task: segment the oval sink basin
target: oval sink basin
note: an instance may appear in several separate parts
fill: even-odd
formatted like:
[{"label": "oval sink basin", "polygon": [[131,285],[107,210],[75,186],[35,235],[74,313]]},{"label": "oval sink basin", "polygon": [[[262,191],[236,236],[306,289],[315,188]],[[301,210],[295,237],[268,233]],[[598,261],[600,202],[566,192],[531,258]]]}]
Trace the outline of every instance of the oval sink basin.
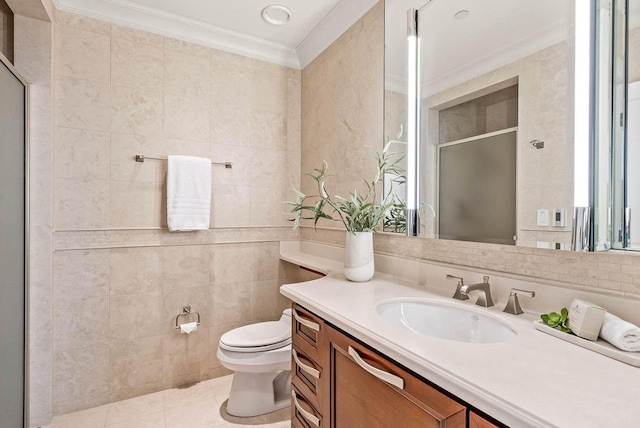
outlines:
[{"label": "oval sink basin", "polygon": [[418,334],[435,337],[448,340],[473,343],[494,343],[506,341],[516,336],[516,332],[505,323],[491,316],[483,314],[479,311],[468,309],[455,304],[448,304],[444,302],[428,300],[398,300],[379,303],[376,308],[378,315],[387,321],[395,325],[409,330]]}]

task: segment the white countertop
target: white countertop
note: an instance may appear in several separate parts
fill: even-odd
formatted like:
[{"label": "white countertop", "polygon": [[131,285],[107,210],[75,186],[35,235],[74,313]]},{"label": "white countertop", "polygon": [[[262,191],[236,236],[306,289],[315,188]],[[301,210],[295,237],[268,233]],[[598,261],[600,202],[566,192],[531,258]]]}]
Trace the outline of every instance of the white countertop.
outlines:
[{"label": "white countertop", "polygon": [[[342,274],[339,263],[300,253],[289,252],[281,259],[327,273],[327,277],[310,282],[282,285],[281,293],[346,332],[500,421],[512,427],[560,427],[564,428],[613,427],[640,427],[640,368],[633,367],[563,341],[536,330],[531,322],[538,318],[532,314],[512,315],[502,313],[504,301],[491,308],[482,308],[474,305],[475,295],[468,301],[460,302],[424,289],[412,287],[387,275],[377,273],[371,281],[364,283],[348,282]],[[378,316],[375,309],[378,302],[401,297],[424,298],[458,303],[471,309],[491,314],[508,323],[518,333],[515,338],[502,343],[482,344],[458,342],[420,335],[393,325]]]}]

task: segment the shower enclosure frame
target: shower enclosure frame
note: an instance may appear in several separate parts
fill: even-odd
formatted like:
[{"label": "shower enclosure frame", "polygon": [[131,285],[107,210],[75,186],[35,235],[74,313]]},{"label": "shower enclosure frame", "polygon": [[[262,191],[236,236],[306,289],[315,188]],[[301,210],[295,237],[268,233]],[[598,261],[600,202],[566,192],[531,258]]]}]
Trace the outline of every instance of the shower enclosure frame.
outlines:
[{"label": "shower enclosure frame", "polygon": [[29,370],[29,363],[30,359],[29,350],[29,314],[30,296],[29,289],[30,281],[29,272],[30,260],[29,256],[30,248],[30,202],[29,198],[30,192],[30,122],[29,118],[30,106],[30,88],[29,83],[3,53],[0,51],[0,62],[21,82],[24,87],[24,343],[23,402],[23,425],[25,428],[29,427],[29,383],[30,379]]}]

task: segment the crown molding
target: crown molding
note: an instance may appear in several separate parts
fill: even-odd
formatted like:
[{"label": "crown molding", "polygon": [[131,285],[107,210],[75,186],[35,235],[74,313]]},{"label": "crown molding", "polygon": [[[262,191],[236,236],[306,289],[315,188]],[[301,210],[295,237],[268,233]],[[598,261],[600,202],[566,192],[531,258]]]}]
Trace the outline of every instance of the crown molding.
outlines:
[{"label": "crown molding", "polygon": [[321,21],[296,48],[301,68],[305,68],[309,64],[372,8],[380,0],[341,0]]},{"label": "crown molding", "polygon": [[237,54],[297,69],[301,69],[299,60],[295,49],[286,46],[232,31],[195,20],[136,4],[126,0],[55,0],[56,7],[61,10],[87,16],[116,24],[186,41]]}]

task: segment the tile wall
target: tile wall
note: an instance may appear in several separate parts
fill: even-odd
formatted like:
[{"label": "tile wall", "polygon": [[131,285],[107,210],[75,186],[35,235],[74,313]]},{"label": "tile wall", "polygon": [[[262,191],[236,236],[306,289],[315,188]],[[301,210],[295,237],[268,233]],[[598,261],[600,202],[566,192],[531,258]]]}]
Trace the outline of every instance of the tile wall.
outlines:
[{"label": "tile wall", "polygon": [[[282,213],[292,185],[299,186],[301,72],[169,38],[58,11],[55,28],[54,53],[55,150],[53,216],[54,220],[53,301],[53,413],[58,415],[225,374],[215,355],[220,334],[232,328],[253,322],[277,319],[287,303],[279,294],[279,284],[298,280],[298,270],[279,261],[279,241],[299,238]],[[144,163],[133,162],[136,154],[154,155],[183,154],[233,162],[233,170],[214,166],[212,181],[211,230],[171,235],[166,229],[165,162],[149,160]],[[189,336],[176,333],[175,318],[186,304],[202,315],[201,327]]]}]

